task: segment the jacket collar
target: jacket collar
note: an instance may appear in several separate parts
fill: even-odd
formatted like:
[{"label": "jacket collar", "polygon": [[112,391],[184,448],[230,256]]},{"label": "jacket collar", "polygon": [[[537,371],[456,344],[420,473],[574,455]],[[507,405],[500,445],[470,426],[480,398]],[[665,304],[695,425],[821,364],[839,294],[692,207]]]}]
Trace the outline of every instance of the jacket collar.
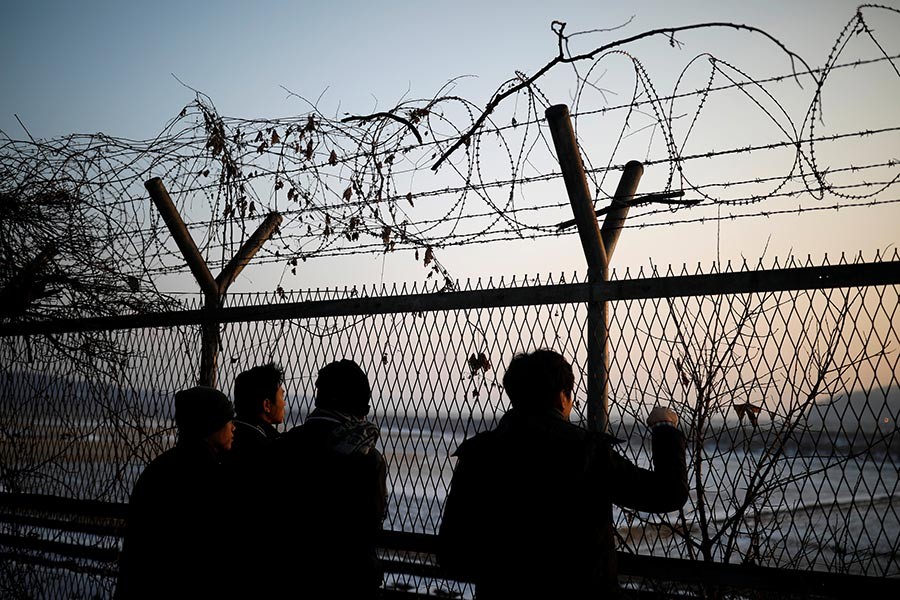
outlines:
[{"label": "jacket collar", "polygon": [[272,425],[260,420],[244,420],[235,418],[234,423],[236,426],[249,431],[253,431],[258,434],[268,439],[273,439],[278,436],[278,430]]}]

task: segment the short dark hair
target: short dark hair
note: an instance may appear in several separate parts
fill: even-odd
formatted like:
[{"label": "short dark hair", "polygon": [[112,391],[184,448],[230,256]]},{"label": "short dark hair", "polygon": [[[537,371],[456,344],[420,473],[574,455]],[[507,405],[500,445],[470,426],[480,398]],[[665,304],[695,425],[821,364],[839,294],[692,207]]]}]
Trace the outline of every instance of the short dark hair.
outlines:
[{"label": "short dark hair", "polygon": [[571,395],[574,388],[574,376],[572,366],[561,354],[549,349],[539,349],[529,353],[522,353],[515,355],[509,364],[503,378],[503,385],[513,408],[525,411],[543,410],[552,408],[561,391]]},{"label": "short dark hair", "polygon": [[271,401],[275,400],[278,388],[284,382],[284,370],[277,364],[273,362],[267,364],[254,367],[239,374],[236,378],[234,384],[234,398],[235,408],[238,418],[246,419],[255,417],[263,412],[263,403],[267,398]]},{"label": "short dark hair", "polygon": [[316,407],[343,412],[362,417],[368,414],[370,406],[371,388],[366,374],[357,363],[348,359],[343,359],[328,364],[319,371],[317,379],[315,383],[317,390],[315,401]]}]

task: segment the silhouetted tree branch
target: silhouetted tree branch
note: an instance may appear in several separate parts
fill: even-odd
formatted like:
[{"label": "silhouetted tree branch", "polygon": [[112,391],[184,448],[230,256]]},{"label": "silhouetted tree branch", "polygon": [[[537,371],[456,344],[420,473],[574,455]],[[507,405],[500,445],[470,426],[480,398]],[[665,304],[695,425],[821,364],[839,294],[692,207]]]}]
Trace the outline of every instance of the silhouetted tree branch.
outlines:
[{"label": "silhouetted tree branch", "polygon": [[519,83],[498,90],[469,129],[441,155],[431,168],[436,171],[459,147],[465,145],[480,128],[503,100],[521,91],[531,87],[546,74],[557,65],[574,63],[594,59],[600,54],[614,49],[623,47],[643,39],[667,35],[674,45],[674,34],[687,31],[714,28],[729,28],[758,34],[770,40],[790,58],[792,69],[796,74],[796,62],[799,61],[808,71],[809,67],[803,59],[770,34],[757,27],[741,24],[722,22],[712,22],[676,27],[655,29],[602,45],[589,52],[568,57],[564,51],[566,37],[563,32],[566,24],[555,20],[551,26],[558,39],[558,55],[529,77],[521,77]]}]

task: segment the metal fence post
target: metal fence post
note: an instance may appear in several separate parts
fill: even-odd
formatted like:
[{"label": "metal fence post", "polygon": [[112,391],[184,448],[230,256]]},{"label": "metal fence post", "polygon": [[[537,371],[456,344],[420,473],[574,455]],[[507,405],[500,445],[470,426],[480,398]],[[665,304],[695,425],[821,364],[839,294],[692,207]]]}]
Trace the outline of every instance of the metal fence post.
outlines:
[{"label": "metal fence post", "polygon": [[[547,118],[587,263],[589,283],[607,282],[609,260],[615,247],[629,208],[628,200],[634,195],[644,168],[639,162],[631,161],[626,165],[612,203],[612,209],[605,218],[602,232],[598,225],[589,188],[567,105],[556,105],[548,108],[545,113]],[[593,431],[606,432],[608,428],[608,389],[609,385],[608,330],[608,306],[606,301],[595,299],[592,292],[592,299],[588,304],[587,332],[588,370],[587,393],[587,408],[588,428]]]}]

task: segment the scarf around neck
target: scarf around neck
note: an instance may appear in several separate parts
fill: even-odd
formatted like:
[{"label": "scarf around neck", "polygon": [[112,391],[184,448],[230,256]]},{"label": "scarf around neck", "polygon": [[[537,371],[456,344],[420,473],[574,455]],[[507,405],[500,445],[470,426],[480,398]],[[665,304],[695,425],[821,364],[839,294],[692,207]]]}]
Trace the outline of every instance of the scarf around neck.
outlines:
[{"label": "scarf around neck", "polygon": [[378,427],[362,418],[341,412],[327,409],[315,408],[309,415],[306,422],[315,421],[324,421],[333,423],[337,425],[331,432],[329,436],[329,442],[332,450],[341,455],[350,455],[357,454],[366,455],[375,449],[375,445],[379,438],[379,431]]}]

